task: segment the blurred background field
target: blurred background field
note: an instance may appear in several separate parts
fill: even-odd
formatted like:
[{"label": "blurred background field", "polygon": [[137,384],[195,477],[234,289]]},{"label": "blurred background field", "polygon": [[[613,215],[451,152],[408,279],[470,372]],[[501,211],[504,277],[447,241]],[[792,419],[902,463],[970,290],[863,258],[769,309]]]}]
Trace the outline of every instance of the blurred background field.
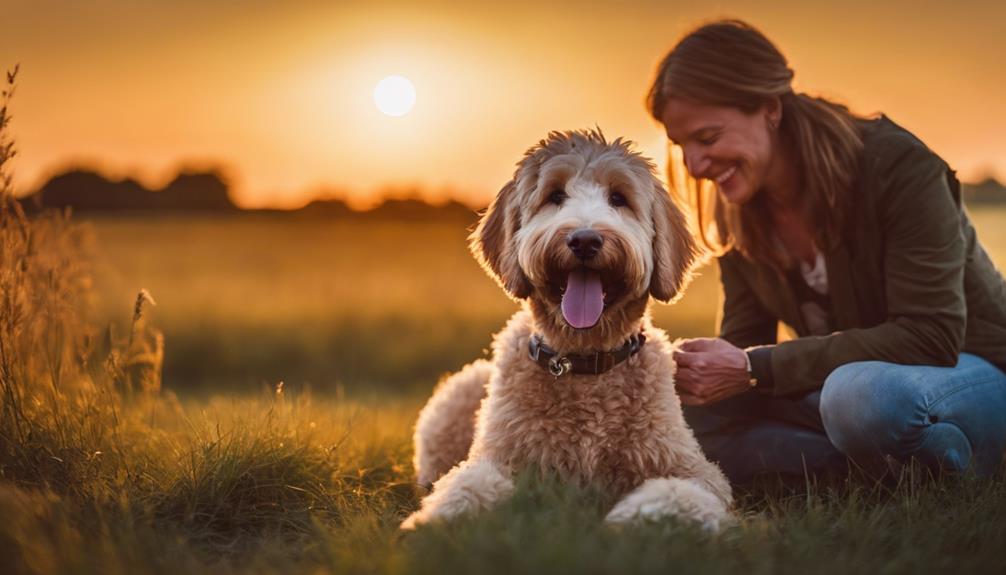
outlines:
[{"label": "blurred background field", "polygon": [[[131,297],[140,287],[150,290],[157,302],[153,321],[166,335],[164,378],[166,387],[196,391],[208,385],[253,389],[265,382],[310,383],[314,389],[430,387],[439,375],[486,354],[492,335],[518,307],[481,269],[467,250],[467,226],[462,222],[366,222],[263,215],[98,218],[89,220],[96,240],[95,311],[100,322],[117,322],[121,330],[129,318]],[[678,306],[654,308],[659,323],[677,337],[712,333],[717,293],[715,273],[703,272]]]},{"label": "blurred background field", "polygon": [[[87,216],[95,257],[93,309],[98,323],[114,323],[121,334],[128,323],[132,299],[139,288],[147,288],[159,304],[152,311],[154,324],[165,333],[164,384],[169,388],[193,392],[257,390],[266,383],[308,384],[317,391],[348,390],[429,389],[440,375],[485,354],[493,334],[517,307],[480,268],[468,252],[466,237],[477,216],[473,211],[470,221],[369,221],[286,216],[273,214],[140,216]],[[719,292],[715,265],[700,269],[683,299],[673,306],[653,305],[654,321],[676,338],[714,335]],[[1006,260],[1006,207],[981,207],[971,211],[980,238],[1000,268]]]}]

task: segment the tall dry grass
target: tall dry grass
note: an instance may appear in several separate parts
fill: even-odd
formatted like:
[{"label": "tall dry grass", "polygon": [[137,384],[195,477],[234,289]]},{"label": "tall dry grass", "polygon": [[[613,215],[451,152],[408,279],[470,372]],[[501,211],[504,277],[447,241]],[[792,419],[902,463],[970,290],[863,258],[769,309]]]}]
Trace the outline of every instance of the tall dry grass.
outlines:
[{"label": "tall dry grass", "polygon": [[29,220],[13,193],[11,163],[17,152],[9,130],[12,117],[9,111],[17,76],[17,68],[7,74],[0,107],[0,318],[0,475],[17,485],[49,489],[78,497],[99,498],[115,492],[118,486],[108,483],[105,471],[124,457],[117,438],[123,404],[158,393],[163,347],[161,335],[144,324],[142,311],[150,296],[142,291],[136,302],[133,325],[128,337],[116,339],[110,329],[99,331],[85,320],[90,302],[89,237],[87,231],[71,222],[70,213],[49,211]]}]

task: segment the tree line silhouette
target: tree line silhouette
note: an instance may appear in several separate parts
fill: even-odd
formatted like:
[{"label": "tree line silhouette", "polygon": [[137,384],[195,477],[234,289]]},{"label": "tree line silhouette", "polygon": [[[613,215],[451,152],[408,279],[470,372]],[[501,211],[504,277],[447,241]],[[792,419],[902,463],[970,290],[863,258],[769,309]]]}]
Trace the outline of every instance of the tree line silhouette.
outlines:
[{"label": "tree line silhouette", "polygon": [[[242,209],[234,203],[226,178],[217,170],[193,171],[183,170],[163,188],[151,190],[134,179],[111,180],[94,170],[85,168],[73,168],[52,177],[38,189],[20,200],[26,211],[32,213],[45,209],[70,209],[77,213],[212,213],[227,214],[250,213],[289,214],[330,218],[364,217],[403,220],[457,219],[474,220],[476,210],[453,199],[441,205],[434,205],[419,199],[401,199],[387,198],[375,208],[364,211],[355,210],[341,199],[316,199],[299,209],[287,210],[269,208],[261,209]],[[412,192],[418,197],[420,189]]]},{"label": "tree line silhouette", "polygon": [[[71,209],[75,212],[166,213],[194,212],[213,213],[287,213],[330,218],[373,217],[401,220],[458,219],[473,220],[474,209],[454,200],[442,205],[433,205],[419,199],[386,199],[375,208],[362,212],[353,209],[340,199],[317,199],[296,210],[262,209],[242,209],[233,202],[227,179],[217,170],[196,171],[183,170],[169,183],[161,189],[152,190],[133,179],[111,180],[91,169],[74,168],[53,176],[37,190],[21,200],[26,210],[32,212],[47,208]],[[990,177],[976,183],[962,185],[962,197],[968,205],[1006,204],[1006,186]]]}]

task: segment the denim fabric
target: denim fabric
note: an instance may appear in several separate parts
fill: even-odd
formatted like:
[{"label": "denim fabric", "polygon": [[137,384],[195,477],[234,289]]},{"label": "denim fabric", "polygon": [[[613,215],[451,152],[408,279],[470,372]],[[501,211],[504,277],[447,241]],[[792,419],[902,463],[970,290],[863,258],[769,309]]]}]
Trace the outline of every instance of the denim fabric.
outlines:
[{"label": "denim fabric", "polygon": [[963,471],[969,469],[985,476],[999,469],[1006,446],[1006,374],[983,359],[970,354],[962,354],[956,367],[907,366],[875,361],[848,363],[831,372],[821,390],[795,398],[773,398],[751,391],[705,407],[684,406],[684,415],[708,457],[718,463],[733,483],[745,483],[763,473],[795,476],[846,473],[849,466],[847,456],[864,469],[879,469],[887,458],[904,463],[914,458],[933,470]]}]

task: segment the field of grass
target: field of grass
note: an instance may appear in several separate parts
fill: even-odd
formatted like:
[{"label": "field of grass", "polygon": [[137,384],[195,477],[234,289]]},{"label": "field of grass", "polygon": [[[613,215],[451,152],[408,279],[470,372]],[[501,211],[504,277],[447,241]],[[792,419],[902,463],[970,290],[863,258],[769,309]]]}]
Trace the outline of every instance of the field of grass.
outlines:
[{"label": "field of grass", "polygon": [[[3,210],[0,226],[0,572],[8,573],[468,573],[560,572],[577,573],[850,573],[1003,572],[1006,535],[1006,486],[1003,473],[991,480],[968,477],[929,479],[916,470],[880,485],[860,478],[790,487],[770,483],[738,492],[740,523],[713,537],[673,520],[616,531],[600,521],[612,501],[601,493],[561,485],[547,478],[521,477],[515,498],[490,513],[404,535],[396,527],[423,494],[412,482],[410,431],[416,413],[437,375],[480,355],[491,334],[514,308],[464,251],[464,230],[433,223],[406,227],[249,218],[101,219],[80,226],[53,216],[29,222]],[[714,271],[698,279],[681,305],[656,308],[657,322],[678,336],[711,333],[717,295]],[[1003,211],[976,214],[996,261],[1004,255]],[[158,305],[135,295],[139,287],[149,288]],[[118,323],[114,333],[102,328],[106,319]],[[162,390],[161,367],[169,380]]]},{"label": "field of grass", "polygon": [[[320,399],[264,397],[242,400],[219,399],[183,406],[167,400],[122,406],[123,421],[101,423],[117,430],[116,442],[74,445],[48,466],[46,483],[8,476],[0,485],[0,552],[6,573],[442,573],[848,573],[994,573],[1004,565],[1001,544],[1006,538],[1006,486],[1002,483],[964,479],[921,483],[911,478],[887,487],[862,484],[812,487],[808,494],[764,488],[740,494],[742,521],[715,538],[671,521],[625,530],[608,529],[601,520],[611,501],[599,494],[523,477],[514,499],[485,515],[402,535],[397,523],[418,501],[410,482],[408,432],[416,404],[388,401],[375,404]],[[62,478],[60,466],[72,466],[80,476]],[[86,459],[84,451],[102,452]]]},{"label": "field of grass", "polygon": [[[427,389],[439,376],[483,355],[494,333],[517,307],[478,266],[467,251],[465,225],[445,222],[383,223],[262,216],[224,217],[100,218],[88,220],[96,262],[94,277],[96,321],[125,327],[130,313],[128,303],[139,288],[147,288],[159,304],[152,312],[167,341],[164,374],[166,387],[188,391],[222,388],[256,390],[264,383],[311,384],[314,389]],[[713,335],[719,294],[715,266],[701,269],[682,300],[673,306],[653,305],[654,321],[675,337]],[[984,244],[1001,267],[1006,261],[1006,208],[978,210],[973,216]]]},{"label": "field of grass", "polygon": [[[167,343],[164,379],[168,388],[190,390],[227,385],[233,389],[253,389],[270,382],[310,383],[314,389],[329,390],[339,385],[354,389],[427,388],[441,375],[483,355],[493,335],[517,308],[475,262],[467,250],[465,224],[441,222],[417,223],[338,221],[268,216],[216,217],[201,216],[170,218],[103,218],[86,221],[94,236],[96,311],[99,322],[116,321],[122,329],[129,316],[128,302],[139,288],[147,288],[159,304],[152,311]],[[679,337],[712,334],[718,293],[714,270],[703,272],[680,304],[653,308],[658,323]]]},{"label": "field of grass", "polygon": [[[241,400],[223,399],[188,405],[163,400],[121,406],[121,421],[90,421],[116,430],[116,441],[67,445],[59,461],[48,462],[45,482],[8,476],[0,487],[0,554],[8,573],[234,573],[553,573],[862,573],[994,572],[1003,566],[1001,543],[1006,539],[1006,490],[1001,479],[993,482],[964,479],[922,483],[908,476],[902,483],[885,487],[862,484],[812,487],[808,494],[763,488],[740,494],[742,522],[715,538],[671,521],[625,530],[608,529],[601,521],[611,501],[599,494],[524,477],[514,498],[491,513],[405,535],[397,531],[397,523],[418,501],[410,482],[408,432],[416,405],[392,400],[374,404],[323,399],[265,397]],[[62,431],[75,432],[77,423],[67,423]],[[75,471],[63,476],[62,465]]]}]

